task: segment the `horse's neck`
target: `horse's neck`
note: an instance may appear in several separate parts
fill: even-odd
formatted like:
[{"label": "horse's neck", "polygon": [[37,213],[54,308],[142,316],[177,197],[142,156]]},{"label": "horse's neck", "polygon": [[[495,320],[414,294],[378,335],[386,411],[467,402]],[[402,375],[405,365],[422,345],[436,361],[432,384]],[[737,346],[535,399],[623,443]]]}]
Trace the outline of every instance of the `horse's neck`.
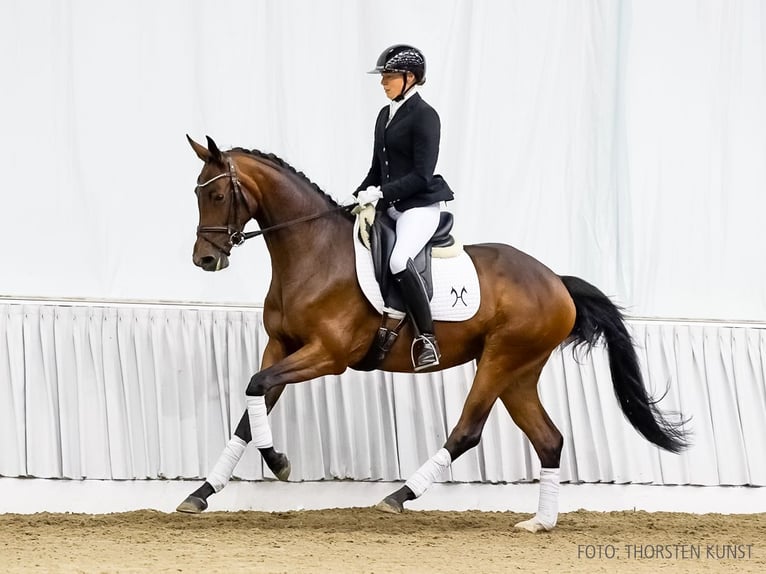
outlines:
[{"label": "horse's neck", "polygon": [[[273,272],[283,279],[308,276],[312,269],[321,269],[320,265],[328,266],[334,258],[343,255],[336,250],[343,236],[351,234],[352,225],[337,213],[332,213],[307,221],[302,221],[263,235],[271,256]],[[269,165],[261,174],[259,206],[256,220],[262,229],[326,212],[332,209],[332,205],[319,193],[298,178],[286,174]]]}]

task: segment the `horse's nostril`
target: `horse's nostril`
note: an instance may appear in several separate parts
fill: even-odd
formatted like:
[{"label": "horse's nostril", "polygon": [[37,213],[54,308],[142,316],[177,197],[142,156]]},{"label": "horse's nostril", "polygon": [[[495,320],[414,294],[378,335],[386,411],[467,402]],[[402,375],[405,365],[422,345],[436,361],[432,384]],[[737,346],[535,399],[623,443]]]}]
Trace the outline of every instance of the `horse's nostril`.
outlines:
[{"label": "horse's nostril", "polygon": [[195,259],[195,264],[206,271],[219,271],[228,267],[228,258],[223,254],[217,256],[213,255],[209,255],[203,256],[198,259]]}]

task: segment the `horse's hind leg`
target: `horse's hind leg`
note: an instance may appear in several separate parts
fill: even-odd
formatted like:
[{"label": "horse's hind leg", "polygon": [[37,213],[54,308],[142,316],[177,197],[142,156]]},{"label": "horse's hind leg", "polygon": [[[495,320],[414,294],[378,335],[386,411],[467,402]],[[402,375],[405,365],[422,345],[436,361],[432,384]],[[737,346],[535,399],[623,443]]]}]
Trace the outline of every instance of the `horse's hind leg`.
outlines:
[{"label": "horse's hind leg", "polygon": [[463,408],[460,419],[450,434],[444,446],[407,480],[404,486],[387,497],[375,507],[383,512],[398,513],[402,511],[404,502],[420,497],[431,484],[440,477],[455,459],[478,444],[489,413],[499,394],[503,369],[492,360],[484,359],[479,364],[474,381]]},{"label": "horse's hind leg", "polygon": [[[236,466],[243,455],[246,445],[252,440],[248,412],[245,411],[232,437],[227,444],[215,465],[206,478],[205,482],[179,505],[176,510],[180,512],[191,513],[200,513],[208,507],[207,499],[213,494],[221,491],[228,483]],[[266,463],[279,480],[287,480],[290,472],[290,465],[286,456],[272,448],[268,449],[262,449],[261,452]],[[266,403],[268,411],[272,409],[285,387],[283,385],[272,388],[266,395]]]},{"label": "horse's hind leg", "polygon": [[526,434],[540,459],[542,468],[540,477],[538,511],[533,518],[516,524],[517,528],[535,532],[551,530],[555,526],[558,516],[559,472],[561,454],[563,443],[562,435],[551,420],[540,401],[537,389],[539,370],[535,375],[516,381],[499,396],[517,426]]}]

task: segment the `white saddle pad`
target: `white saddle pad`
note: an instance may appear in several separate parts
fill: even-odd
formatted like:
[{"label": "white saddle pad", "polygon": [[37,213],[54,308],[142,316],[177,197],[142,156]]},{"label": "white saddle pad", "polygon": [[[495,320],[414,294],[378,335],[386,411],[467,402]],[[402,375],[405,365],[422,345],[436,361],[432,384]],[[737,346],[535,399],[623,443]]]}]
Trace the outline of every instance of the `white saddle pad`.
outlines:
[{"label": "white saddle pad", "polygon": [[[464,250],[457,257],[432,259],[433,293],[431,305],[433,319],[439,321],[464,321],[474,316],[479,308],[480,294],[478,275],[472,260]],[[356,267],[359,284],[365,296],[379,313],[387,312],[392,316],[403,316],[403,312],[385,307],[379,284],[376,279],[371,254],[359,240],[358,220],[353,231]]]}]

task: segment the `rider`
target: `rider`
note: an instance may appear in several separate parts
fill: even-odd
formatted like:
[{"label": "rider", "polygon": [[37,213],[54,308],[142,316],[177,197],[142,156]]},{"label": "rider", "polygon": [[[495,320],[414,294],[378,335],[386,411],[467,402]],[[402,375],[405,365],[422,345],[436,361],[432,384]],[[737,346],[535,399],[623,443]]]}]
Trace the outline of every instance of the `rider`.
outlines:
[{"label": "rider", "polygon": [[414,369],[418,371],[438,365],[441,354],[434,334],[433,323],[428,297],[422,280],[412,261],[434,234],[440,221],[440,202],[453,200],[453,192],[441,176],[433,174],[438,157],[440,137],[440,120],[436,111],[421,98],[417,88],[425,83],[426,62],[422,53],[410,45],[396,44],[384,50],[370,74],[381,74],[381,83],[390,103],[379,112],[375,126],[373,157],[371,167],[366,177],[354,193],[360,205],[377,202],[376,209],[387,212],[396,222],[396,241],[390,260],[390,268],[415,328],[416,334],[413,350]]}]

